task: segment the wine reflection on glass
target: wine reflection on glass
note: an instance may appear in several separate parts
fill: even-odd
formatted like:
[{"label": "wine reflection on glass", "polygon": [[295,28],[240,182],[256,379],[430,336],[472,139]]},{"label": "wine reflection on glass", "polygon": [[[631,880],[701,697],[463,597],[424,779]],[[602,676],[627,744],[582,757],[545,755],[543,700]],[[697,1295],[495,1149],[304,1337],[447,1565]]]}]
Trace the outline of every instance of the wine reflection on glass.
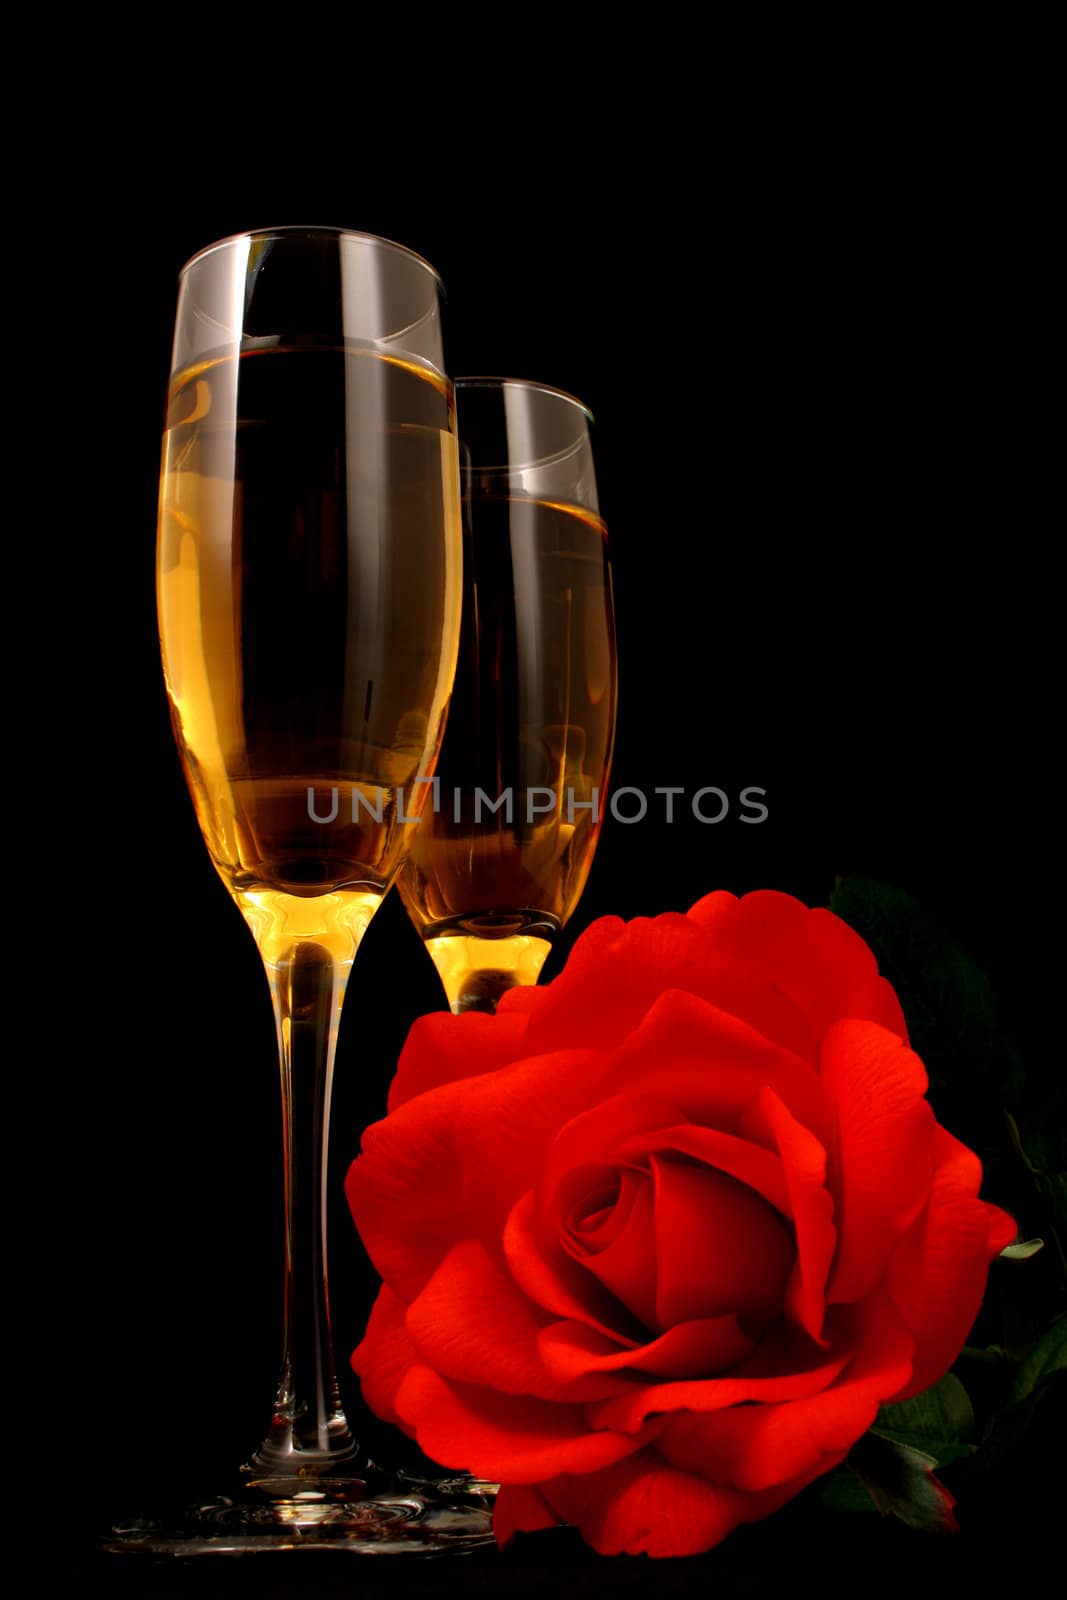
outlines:
[{"label": "wine reflection on glass", "polygon": [[[228,1499],[141,1546],[169,1550],[278,1548],[312,1539],[353,1550],[403,1548],[397,1524],[413,1519],[413,1543],[424,1550],[438,1539],[424,1508],[385,1493],[358,1449],[340,1400],[331,1340],[325,1236],[326,1159],[333,1064],[341,1006],[356,947],[401,864],[430,788],[415,781],[432,773],[453,678],[460,627],[462,544],[453,390],[443,371],[438,277],[423,259],[388,241],[339,229],[274,228],[227,239],[200,252],[182,271],[160,493],[157,590],[163,660],[175,736],[204,841],[262,954],[275,1010],[282,1080],[285,1195],[285,1297],[281,1372],[268,1431],[244,1471],[245,1498]],[[478,1538],[489,1536],[484,1505],[465,1526]],[[329,826],[316,813],[324,791],[337,803]],[[449,1525],[464,1533],[462,1512]]]},{"label": "wine reflection on glass", "polygon": [[492,1011],[508,988],[536,983],[553,941],[575,909],[590,871],[606,802],[616,711],[616,653],[608,541],[599,513],[590,431],[591,415],[578,399],[540,384],[496,378],[456,380],[466,560],[459,662],[432,799],[416,827],[398,881],[399,894],[439,973],[452,1011]]}]

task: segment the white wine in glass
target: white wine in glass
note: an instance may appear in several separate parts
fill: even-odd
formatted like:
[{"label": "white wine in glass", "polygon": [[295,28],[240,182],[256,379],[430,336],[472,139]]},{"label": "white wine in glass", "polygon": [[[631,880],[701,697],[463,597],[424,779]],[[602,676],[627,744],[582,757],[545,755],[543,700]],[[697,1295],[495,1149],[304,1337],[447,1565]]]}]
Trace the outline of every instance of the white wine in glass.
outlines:
[{"label": "white wine in glass", "polygon": [[598,510],[588,411],[575,398],[539,384],[484,378],[456,380],[467,557],[459,665],[432,805],[421,818],[399,879],[399,893],[437,968],[453,1011],[492,1011],[507,988],[536,982],[553,940],[574,910],[589,874],[605,808],[616,713],[616,656],[608,537]]}]

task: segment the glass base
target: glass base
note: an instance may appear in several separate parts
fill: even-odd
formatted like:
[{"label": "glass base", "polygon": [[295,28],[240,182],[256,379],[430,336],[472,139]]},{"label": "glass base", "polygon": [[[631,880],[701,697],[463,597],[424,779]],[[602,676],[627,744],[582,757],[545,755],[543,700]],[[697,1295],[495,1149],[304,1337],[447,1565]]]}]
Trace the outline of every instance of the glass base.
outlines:
[{"label": "glass base", "polygon": [[307,1549],[385,1556],[402,1555],[427,1556],[462,1553],[493,1544],[493,1506],[498,1484],[463,1476],[431,1481],[368,1466],[357,1475],[308,1478],[251,1478],[234,1487],[233,1493],[187,1506],[171,1516],[129,1519],[114,1526],[101,1547],[108,1553],[160,1556],[236,1555]]}]

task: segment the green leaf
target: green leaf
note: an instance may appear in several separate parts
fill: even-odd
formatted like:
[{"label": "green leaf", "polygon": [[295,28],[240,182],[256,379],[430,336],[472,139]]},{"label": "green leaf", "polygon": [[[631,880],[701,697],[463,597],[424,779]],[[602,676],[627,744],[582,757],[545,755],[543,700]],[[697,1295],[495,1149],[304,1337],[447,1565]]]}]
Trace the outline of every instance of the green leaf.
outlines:
[{"label": "green leaf", "polygon": [[1013,1141],[1019,1154],[1032,1175],[1064,1179],[1065,1175],[1061,1170],[1067,1157],[1067,1131],[1064,1127],[1062,1095],[1054,1091],[1053,1095],[1044,1097],[1046,1103],[1015,1116],[1009,1116]]},{"label": "green leaf", "polygon": [[823,1479],[820,1503],[826,1509],[833,1512],[858,1513],[873,1513],[876,1508],[873,1499],[856,1474],[850,1468],[840,1467]]},{"label": "green leaf", "polygon": [[950,1373],[923,1393],[903,1403],[881,1407],[874,1429],[881,1436],[930,1454],[936,1464],[941,1466],[970,1452],[975,1430],[974,1412],[967,1391],[957,1377]]},{"label": "green leaf", "polygon": [[868,1432],[854,1446],[847,1459],[847,1465],[860,1481],[883,1516],[892,1514],[912,1528],[932,1532],[956,1531],[953,1497],[934,1473],[935,1461],[932,1456],[911,1446]]},{"label": "green leaf", "polygon": [[1030,1259],[1044,1248],[1044,1241],[1038,1237],[1027,1241],[1008,1245],[1000,1252],[999,1259],[1018,1261]]},{"label": "green leaf", "polygon": [[978,1109],[988,1115],[1003,1098],[1013,1101],[1022,1090],[1023,1072],[1020,1056],[1003,1032],[998,1003],[987,976],[909,895],[898,889],[861,877],[841,879],[831,898],[830,908],[865,939],[877,958],[880,970],[895,988],[907,1019],[912,1044],[928,1069],[932,1088],[948,1088],[965,1121],[977,1090],[986,1104]]},{"label": "green leaf", "polygon": [[1049,1533],[1063,1525],[1063,1442],[1067,1420],[1067,1372],[1061,1365],[1057,1371],[1047,1366],[1032,1390],[991,1417],[975,1457],[961,1469],[967,1475],[960,1487],[965,1489],[969,1517],[987,1518],[1002,1527],[1021,1526],[1044,1529]]},{"label": "green leaf", "polygon": [[1062,1316],[1051,1324],[1030,1354],[1020,1363],[1009,1397],[1010,1405],[1026,1398],[1046,1379],[1056,1372],[1067,1368],[1067,1316]]}]

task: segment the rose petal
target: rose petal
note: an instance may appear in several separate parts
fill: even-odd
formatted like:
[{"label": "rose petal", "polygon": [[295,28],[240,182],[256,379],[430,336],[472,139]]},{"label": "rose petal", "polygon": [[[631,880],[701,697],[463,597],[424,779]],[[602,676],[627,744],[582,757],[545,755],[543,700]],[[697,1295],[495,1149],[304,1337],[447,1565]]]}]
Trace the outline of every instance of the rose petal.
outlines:
[{"label": "rose petal", "polygon": [[[684,1470],[698,1470],[721,1482],[758,1492],[805,1475],[815,1476],[843,1458],[856,1440],[873,1423],[879,1408],[910,1375],[913,1339],[885,1295],[876,1295],[853,1312],[854,1359],[836,1380],[806,1395],[775,1403],[776,1396],[766,1394],[767,1403],[748,1406],[736,1404],[701,1417],[674,1417],[659,1439],[659,1448],[670,1461]],[[606,1411],[623,1402],[607,1402]]]},{"label": "rose petal", "polygon": [[455,1243],[474,1236],[498,1243],[509,1208],[537,1176],[559,1121],[584,1105],[606,1063],[597,1053],[575,1051],[521,1061],[493,1072],[422,1093],[364,1132],[362,1153],[348,1172],[346,1192],[356,1225],[376,1269],[407,1304],[411,1302]]},{"label": "rose petal", "polygon": [[989,1228],[989,1242],[988,1251],[990,1260],[994,1259],[1009,1245],[1018,1239],[1018,1229],[1015,1219],[995,1205],[984,1202]]},{"label": "rose petal", "polygon": [[504,992],[496,1004],[496,1015],[527,1014],[536,1009],[545,997],[547,986],[527,985],[519,985]]},{"label": "rose petal", "polygon": [[592,1167],[581,1167],[567,1174],[561,1197],[561,1232],[570,1236],[575,1248],[569,1251],[579,1262],[589,1255],[598,1254],[618,1238],[629,1220],[638,1192],[647,1175],[635,1171],[600,1165]]},{"label": "rose petal", "polygon": [[922,1062],[896,1035],[872,1022],[846,1020],[835,1024],[824,1039],[820,1057],[822,1080],[835,1117],[834,1166],[829,1187],[837,1199],[838,1251],[826,1298],[831,1304],[863,1299],[883,1280],[891,1253],[922,1207],[929,1189],[935,1119],[924,1097],[928,1081]]},{"label": "rose petal", "polygon": [[731,1314],[766,1322],[780,1311],[787,1280],[795,1259],[795,1242],[780,1215],[750,1188],[723,1173],[652,1156],[651,1161],[655,1184],[655,1241],[658,1271],[655,1305],[657,1325],[666,1328],[691,1320]]},{"label": "rose petal", "polygon": [[753,1353],[754,1372],[746,1372],[749,1362],[743,1362],[738,1370],[721,1377],[646,1385],[589,1409],[594,1424],[630,1432],[643,1426],[651,1416],[686,1410],[708,1412],[737,1407],[748,1409],[749,1401],[766,1405],[821,1394],[849,1364],[853,1353],[851,1343],[828,1352],[819,1350],[799,1368],[768,1372],[758,1360],[760,1348]]},{"label": "rose petal", "polygon": [[737,958],[749,959],[799,1007],[817,1040],[823,1038],[835,1022],[845,1017],[878,1022],[906,1042],[909,1034],[895,991],[879,974],[874,954],[858,934],[833,913],[821,908],[811,909],[792,897],[776,891],[756,891],[739,899],[720,891],[703,898],[687,914],[720,946]]},{"label": "rose petal", "polygon": [[559,1519],[546,1502],[536,1486],[526,1485],[501,1485],[494,1502],[493,1529],[498,1548],[504,1548],[517,1533],[539,1531],[558,1525]]},{"label": "rose petal", "polygon": [[508,1266],[517,1285],[538,1305],[558,1318],[583,1321],[620,1347],[627,1345],[636,1348],[647,1341],[647,1333],[635,1319],[628,1327],[628,1315],[619,1303],[587,1269],[573,1260],[564,1252],[557,1239],[545,1242],[540,1235],[532,1190],[520,1199],[510,1213],[504,1230],[503,1245]]},{"label": "rose petal", "polygon": [[642,1433],[626,1435],[608,1430],[591,1431],[582,1406],[560,1405],[526,1396],[506,1395],[488,1388],[449,1383],[422,1364],[410,1368],[396,1396],[397,1413],[414,1428],[419,1445],[431,1458],[456,1469],[470,1471],[481,1477],[516,1484],[538,1483],[560,1473],[592,1473],[643,1446],[660,1428],[654,1423]]},{"label": "rose petal", "polygon": [[752,1351],[752,1340],[743,1332],[735,1316],[729,1315],[679,1324],[643,1347],[619,1349],[617,1343],[596,1332],[585,1323],[566,1321],[551,1324],[539,1334],[538,1349],[547,1369],[561,1381],[573,1381],[593,1373],[618,1372],[646,1374],[664,1378],[693,1378],[712,1374],[734,1364]]},{"label": "rose petal", "polygon": [[1009,1227],[1014,1238],[1015,1225],[1005,1213],[977,1199],[982,1173],[979,1158],[939,1125],[934,1136],[935,1170],[927,1205],[897,1247],[889,1267],[888,1288],[916,1343],[913,1371],[903,1390],[893,1399],[903,1400],[921,1392],[944,1375],[958,1355],[977,1316],[985,1290],[989,1260],[998,1253]]},{"label": "rose petal", "polygon": [[751,1140],[688,1124],[658,1128],[623,1141],[618,1152],[618,1159],[630,1162],[650,1162],[653,1155],[690,1157],[704,1167],[722,1173],[754,1191],[784,1215],[790,1215],[789,1189],[780,1157]]},{"label": "rose petal", "polygon": [[[437,1096],[449,1096],[448,1088],[418,1098],[364,1132],[362,1153],[348,1170],[345,1189],[351,1213],[364,1245],[380,1275],[406,1303],[415,1297],[456,1240],[471,1233],[463,1203],[463,1173],[455,1152],[453,1130],[448,1117],[449,1101],[442,1112]],[[426,1115],[426,1104],[433,1104],[433,1114]]]},{"label": "rose petal", "polygon": [[601,1398],[620,1391],[618,1380],[592,1377],[572,1385],[551,1374],[541,1357],[538,1340],[546,1321],[492,1259],[480,1241],[466,1241],[453,1248],[406,1313],[406,1328],[417,1353],[415,1359],[426,1363],[444,1377],[472,1384],[484,1382],[490,1373],[493,1388],[504,1392],[572,1402]]},{"label": "rose petal", "polygon": [[595,1253],[584,1253],[571,1235],[565,1234],[561,1240],[565,1250],[594,1276],[647,1328],[656,1328],[656,1240],[653,1228],[653,1184],[647,1174],[643,1174],[635,1189],[624,1226],[605,1248]]},{"label": "rose petal", "polygon": [[802,1014],[783,991],[763,975],[756,964],[717,947],[691,919],[674,913],[651,918],[637,918],[625,925],[612,918],[592,925],[577,941],[563,971],[546,988],[530,1020],[529,1049],[543,1051],[560,1045],[608,1048],[625,1040],[668,986],[700,997],[727,1013],[743,1018],[765,1037],[813,1063],[816,1044]]},{"label": "rose petal", "polygon": [[795,1116],[825,1142],[830,1126],[823,1088],[814,1069],[797,1056],[771,1042],[745,1022],[692,995],[671,988],[660,995],[637,1028],[615,1054],[612,1066],[601,1082],[604,1096],[635,1092],[680,1104],[687,1121],[702,1127],[737,1133],[744,1112],[765,1084],[774,1088]]},{"label": "rose petal", "polygon": [[619,1151],[631,1137],[684,1121],[680,1108],[658,1096],[631,1093],[624,1095],[610,1095],[572,1117],[563,1124],[548,1151],[538,1186],[539,1211],[547,1227],[557,1232],[563,1221],[563,1202],[560,1195],[560,1186],[573,1169],[618,1162]]},{"label": "rose petal", "polygon": [[763,1088],[756,1106],[746,1115],[745,1130],[767,1139],[777,1148],[788,1189],[788,1209],[794,1224],[797,1252],[785,1297],[786,1312],[814,1341],[820,1342],[825,1312],[825,1287],[836,1244],[833,1201],[826,1188],[827,1160],[825,1149],[793,1116],[772,1089]]},{"label": "rose petal", "polygon": [[526,1016],[511,1013],[502,1019],[478,1013],[467,1013],[457,1017],[448,1012],[436,1012],[417,1018],[408,1034],[389,1093],[388,1110],[393,1111],[414,1097],[444,1084],[497,1070],[523,1054],[522,1044],[527,1025]]},{"label": "rose petal", "polygon": [[464,1195],[468,1215],[476,1220],[479,1234],[497,1248],[507,1217],[515,1200],[537,1181],[560,1125],[586,1106],[590,1093],[595,1097],[610,1063],[609,1058],[593,1050],[560,1050],[549,1056],[526,1058],[485,1078],[454,1086],[462,1098],[451,1111],[457,1155],[464,1175]]},{"label": "rose petal", "polygon": [[776,1403],[804,1398],[821,1393],[850,1365],[870,1314],[876,1315],[880,1303],[898,1330],[903,1326],[893,1307],[883,1296],[873,1299],[874,1310],[842,1305],[831,1309],[826,1320],[826,1342],[818,1345],[791,1323],[782,1323],[765,1333],[751,1354],[719,1378],[645,1386],[589,1411],[596,1423],[623,1429],[637,1426],[654,1413],[688,1410],[706,1412],[749,1403]]},{"label": "rose petal", "polygon": [[602,1555],[644,1555],[663,1558],[697,1555],[715,1546],[739,1524],[767,1517],[806,1485],[807,1477],[755,1496],[706,1482],[702,1477],[674,1469],[650,1448],[588,1477],[561,1477],[541,1486],[541,1494],[563,1520],[578,1526],[584,1539]]},{"label": "rose petal", "polygon": [[385,1421],[410,1431],[398,1416],[395,1407],[395,1396],[409,1368],[420,1359],[405,1327],[405,1307],[389,1288],[383,1285],[373,1307],[363,1339],[352,1354],[351,1365],[360,1378],[363,1396],[373,1412]]}]

